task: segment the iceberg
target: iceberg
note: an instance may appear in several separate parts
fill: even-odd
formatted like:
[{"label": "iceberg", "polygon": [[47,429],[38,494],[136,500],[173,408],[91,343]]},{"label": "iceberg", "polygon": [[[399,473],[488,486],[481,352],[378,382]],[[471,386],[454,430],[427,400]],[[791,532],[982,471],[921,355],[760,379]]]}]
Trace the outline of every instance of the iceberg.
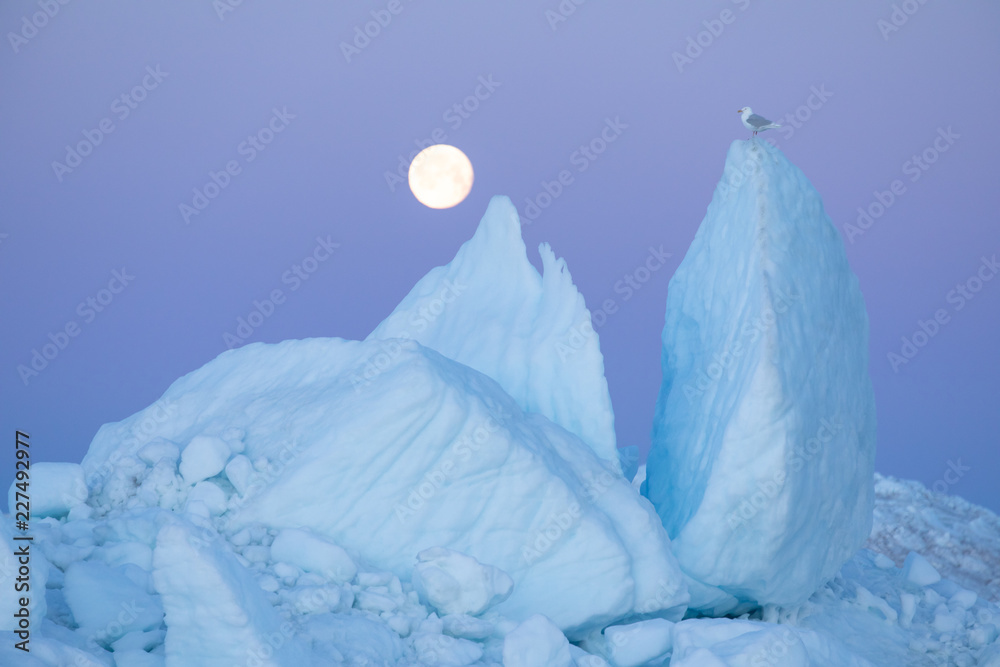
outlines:
[{"label": "iceberg", "polygon": [[876,429],[874,398],[868,371],[868,321],[858,282],[849,267],[843,245],[810,181],[776,148],[759,140],[735,141],[729,149],[723,176],[692,245],[669,284],[662,341],[662,380],[643,489],[660,514],[682,568],[692,581],[693,606],[721,612],[741,605],[802,603],[862,546],[871,529],[874,494],[873,481]]},{"label": "iceberg", "polygon": [[[1000,665],[994,528],[1000,518],[958,499],[933,494],[918,484],[876,477],[879,505],[871,544],[884,553],[860,550],[798,605],[775,602],[806,591],[829,564],[818,551],[847,549],[863,526],[874,424],[862,359],[850,353],[865,337],[860,295],[808,182],[777,153],[765,146],[737,145],[706,222],[668,298],[664,384],[654,453],[630,483],[574,429],[566,410],[561,424],[511,395],[499,380],[409,338],[315,339],[233,349],[177,381],[147,409],[99,431],[81,465],[39,463],[36,489],[45,514],[31,525],[31,654],[23,652],[16,579],[22,575],[13,516],[0,520],[0,648],[0,664],[160,667],[179,665],[369,665],[590,667],[788,665],[839,667],[958,664]],[[573,386],[554,379],[559,405],[585,415],[588,405],[567,402]],[[678,540],[679,565],[656,508],[634,488],[642,483]],[[755,340],[716,359],[716,353],[756,328]],[[686,382],[702,402],[681,410]],[[578,293],[566,288],[572,313],[583,315]],[[548,322],[562,307],[537,310],[536,317]],[[690,369],[712,362],[707,382]],[[559,339],[542,336],[533,355]],[[822,269],[812,277],[793,258]],[[534,349],[522,339],[513,345],[521,354]],[[918,536],[922,556],[909,552]]]},{"label": "iceberg", "polygon": [[[270,345],[254,344],[227,352],[173,384],[156,404],[122,422],[101,428],[82,464],[88,478],[100,481],[92,499],[102,510],[169,504],[216,526],[227,536],[255,526],[306,533],[278,532],[269,554],[299,552],[285,557],[306,569],[313,561],[308,534],[330,544],[317,554],[341,549],[364,562],[410,581],[422,555],[457,552],[452,561],[481,563],[495,582],[511,577],[514,591],[491,609],[517,622],[539,612],[570,634],[637,614],[659,614],[675,620],[684,613],[688,596],[665,532],[652,506],[576,436],[539,414],[525,412],[494,380],[413,341],[393,339],[397,354],[358,392],[352,379],[387,342],[311,339]],[[168,456],[150,467],[132,454],[140,431],[146,439],[173,442],[181,452],[179,468]],[[252,478],[229,484],[227,458],[248,458],[254,470]],[[207,497],[201,486],[210,485],[219,498],[210,503],[190,499]],[[495,583],[497,600],[506,596],[503,583]],[[169,404],[170,418],[153,419]],[[108,461],[118,462],[103,480]],[[420,564],[424,584],[431,572]],[[187,459],[199,464],[185,469]]]},{"label": "iceberg", "polygon": [[[516,208],[506,196],[494,196],[474,236],[462,246],[450,264],[434,268],[416,284],[393,312],[369,335],[368,340],[397,338],[412,339],[495,379],[523,410],[541,414],[582,439],[616,471],[621,472],[613,423],[613,413],[598,336],[591,326],[591,316],[570,275],[564,259],[557,259],[547,242],[538,246],[544,272],[540,275],[528,260]],[[377,369],[378,355],[357,379],[362,386]],[[392,355],[391,343],[377,353],[383,358]]]}]

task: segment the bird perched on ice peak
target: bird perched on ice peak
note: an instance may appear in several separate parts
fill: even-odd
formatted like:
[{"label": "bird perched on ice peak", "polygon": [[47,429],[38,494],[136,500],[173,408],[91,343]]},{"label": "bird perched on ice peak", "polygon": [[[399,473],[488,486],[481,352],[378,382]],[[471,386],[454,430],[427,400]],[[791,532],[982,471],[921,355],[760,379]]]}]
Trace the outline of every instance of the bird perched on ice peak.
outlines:
[{"label": "bird perched on ice peak", "polygon": [[760,131],[777,128],[782,126],[752,112],[754,111],[748,106],[737,110],[741,115],[742,122],[745,127],[753,132],[754,137]]}]

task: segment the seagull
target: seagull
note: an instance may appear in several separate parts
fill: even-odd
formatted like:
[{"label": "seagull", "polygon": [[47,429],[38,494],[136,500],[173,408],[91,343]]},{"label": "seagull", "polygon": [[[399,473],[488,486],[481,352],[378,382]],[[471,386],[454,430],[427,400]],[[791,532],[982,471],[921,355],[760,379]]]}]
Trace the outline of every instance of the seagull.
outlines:
[{"label": "seagull", "polygon": [[743,126],[752,131],[754,136],[760,131],[781,127],[781,125],[775,123],[757,114],[753,113],[752,109],[748,106],[737,110],[741,114]]}]

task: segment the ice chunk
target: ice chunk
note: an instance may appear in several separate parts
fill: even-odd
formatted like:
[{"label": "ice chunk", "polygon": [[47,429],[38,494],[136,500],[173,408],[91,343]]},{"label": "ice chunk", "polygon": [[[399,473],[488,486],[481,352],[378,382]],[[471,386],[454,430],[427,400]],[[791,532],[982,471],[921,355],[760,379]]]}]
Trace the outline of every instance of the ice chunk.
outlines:
[{"label": "ice chunk", "polygon": [[[251,460],[268,459],[255,490],[220,518],[228,535],[250,525],[305,529],[379,568],[409,581],[419,552],[440,545],[506,571],[515,583],[512,595],[493,609],[516,622],[543,612],[569,635],[605,625],[635,614],[658,614],[677,620],[683,615],[688,595],[664,530],[651,505],[577,437],[542,416],[523,412],[495,381],[412,341],[400,341],[398,355],[361,391],[355,391],[352,377],[381,346],[382,341],[352,342],[330,339],[312,339],[271,345],[250,345],[225,353],[201,369],[181,378],[166,392],[174,417],[157,426],[150,435],[184,443],[202,432],[217,433],[234,426],[245,431],[246,456]],[[98,468],[118,451],[117,433],[129,434],[131,421],[143,419],[141,413],[120,424],[102,428],[83,463]]]},{"label": "ice chunk", "polygon": [[902,570],[902,576],[909,581],[919,586],[928,586],[936,583],[940,581],[941,577],[938,571],[922,556],[916,552],[910,552],[904,562]]},{"label": "ice chunk", "polygon": [[292,564],[304,571],[317,573],[338,584],[346,583],[354,579],[357,569],[351,557],[340,547],[303,530],[297,529],[284,529],[275,538],[271,546],[271,555],[273,560]]},{"label": "ice chunk", "polygon": [[482,647],[476,643],[439,634],[423,633],[417,633],[410,638],[418,659],[425,665],[434,665],[438,667],[465,667],[478,661],[483,655]]},{"label": "ice chunk", "polygon": [[614,667],[637,667],[662,657],[672,649],[672,629],[674,624],[664,619],[651,619],[627,625],[611,626],[604,630],[607,656]]},{"label": "ice chunk", "polygon": [[[493,378],[527,411],[541,413],[578,436],[615,470],[620,471],[613,426],[613,414],[598,337],[591,324],[591,315],[571,278],[564,259],[557,259],[547,243],[539,247],[543,268],[542,275],[529,263],[516,209],[507,197],[494,196],[473,238],[464,244],[450,263],[433,269],[417,283],[393,312],[372,333],[368,339],[411,338]],[[371,355],[369,364],[354,377],[359,389],[380,372],[381,357],[394,357],[399,347],[387,339]]]},{"label": "ice chunk", "polygon": [[443,614],[461,614],[478,615],[497,602],[501,602],[509,596],[514,583],[508,574],[490,565],[484,565],[472,557],[444,548],[437,547],[422,551],[417,556],[418,561],[413,574],[413,585],[423,599]]},{"label": "ice chunk", "polygon": [[309,617],[302,625],[302,629],[306,636],[311,637],[315,656],[327,659],[314,661],[315,665],[338,664],[352,665],[393,666],[399,664],[404,652],[401,638],[384,624],[366,617],[335,614],[322,614]]},{"label": "ice chunk", "polygon": [[442,624],[442,631],[450,635],[458,638],[473,639],[484,639],[490,636],[493,632],[494,628],[494,624],[488,621],[475,617],[467,615],[447,615],[441,618]]},{"label": "ice chunk", "polygon": [[[883,554],[902,564],[910,551],[916,551],[929,561],[943,577],[977,593],[986,600],[1000,601],[1000,517],[986,508],[968,502],[960,497],[936,492],[913,480],[902,480],[875,474],[875,492],[876,496],[873,529],[866,547]],[[952,472],[961,476],[969,468],[959,459],[948,461],[950,478]]]},{"label": "ice chunk", "polygon": [[868,320],[856,277],[850,270],[841,239],[823,210],[821,199],[806,177],[777,149],[762,141],[735,141],[730,148],[723,178],[689,250],[669,285],[663,334],[662,376],[644,489],[663,519],[682,569],[695,579],[749,603],[799,604],[833,575],[864,542],[871,529],[876,422],[873,392],[868,373]]},{"label": "ice chunk", "polygon": [[166,667],[187,667],[191,665],[230,667],[236,662],[256,665],[299,667],[305,663],[305,653],[294,639],[292,625],[282,621],[248,571],[238,564],[234,556],[222,550],[216,542],[203,539],[191,528],[176,522],[160,529],[154,553],[154,581],[166,611]]},{"label": "ice chunk", "polygon": [[124,567],[110,567],[100,562],[84,561],[72,563],[66,570],[63,591],[65,599],[81,632],[107,648],[128,632],[150,630],[158,627],[163,620],[164,612],[160,600],[132,581],[128,576]]},{"label": "ice chunk", "polygon": [[[32,462],[30,470],[30,478],[28,494],[30,498],[31,514],[33,519],[48,517],[64,517],[75,507],[85,503],[88,497],[88,491],[83,470],[79,464],[60,462]],[[16,507],[17,480],[9,487],[8,500],[9,512],[14,515]]]},{"label": "ice chunk", "polygon": [[794,628],[760,622],[725,619],[693,619],[677,623],[674,628],[671,667],[676,664],[685,667],[700,667],[712,665],[737,666],[761,664],[773,667],[801,667],[812,664],[805,647]]},{"label": "ice chunk", "polygon": [[189,505],[196,502],[203,503],[211,515],[218,515],[225,511],[226,507],[226,496],[224,491],[217,485],[209,481],[203,481],[196,483],[189,495],[187,501]]},{"label": "ice chunk", "polygon": [[571,656],[567,639],[549,619],[542,615],[533,615],[521,623],[505,637],[503,647],[503,667],[570,667],[573,661]]},{"label": "ice chunk", "polygon": [[182,452],[179,470],[186,483],[193,485],[217,474],[223,470],[231,454],[229,446],[220,438],[214,436],[198,435],[191,440]]},{"label": "ice chunk", "polygon": [[254,472],[252,462],[245,456],[240,454],[233,457],[225,466],[225,472],[227,477],[240,496],[245,496],[250,486],[250,481]]},{"label": "ice chunk", "polygon": [[115,662],[115,667],[164,667],[165,661],[163,656],[153,654],[140,650],[130,650],[121,652],[115,651],[113,655]]},{"label": "ice chunk", "polygon": [[181,452],[175,443],[162,439],[157,439],[145,445],[137,451],[137,457],[146,463],[150,466],[154,466],[161,460],[165,459],[172,463],[176,464]]}]

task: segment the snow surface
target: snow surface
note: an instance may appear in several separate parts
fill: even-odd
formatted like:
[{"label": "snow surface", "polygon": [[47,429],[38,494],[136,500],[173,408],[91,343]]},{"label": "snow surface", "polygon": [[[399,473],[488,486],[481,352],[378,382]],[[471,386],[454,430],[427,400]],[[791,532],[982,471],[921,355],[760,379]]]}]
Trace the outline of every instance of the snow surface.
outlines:
[{"label": "snow surface", "polygon": [[849,268],[841,239],[823,209],[819,195],[805,177],[777,148],[758,140],[733,142],[721,181],[691,247],[670,282],[662,340],[663,381],[657,406],[645,487],[671,537],[683,572],[706,586],[691,585],[693,606],[718,613],[748,603],[801,604],[854,554],[869,534],[872,514],[875,441],[874,397],[868,374],[868,321],[857,280]]},{"label": "snow surface", "polygon": [[[449,265],[434,268],[422,278],[389,316],[370,335],[368,340],[399,338],[412,339],[495,379],[525,411],[540,413],[579,437],[620,472],[613,422],[613,413],[598,336],[591,324],[591,316],[570,275],[564,259],[557,259],[547,242],[538,246],[543,266],[542,276],[529,262],[516,209],[507,196],[494,196],[473,238],[464,244]],[[394,344],[388,342],[374,354],[356,380],[363,387],[378,370],[383,358],[394,356]]]},{"label": "snow surface", "polygon": [[[900,567],[910,552],[919,552],[938,570],[957,583],[978,593],[995,604],[1000,602],[1000,519],[997,515],[958,496],[948,495],[933,491],[914,481],[901,480],[875,474],[876,499],[873,528],[866,547],[885,555]],[[954,463],[961,470],[961,460]]]}]

